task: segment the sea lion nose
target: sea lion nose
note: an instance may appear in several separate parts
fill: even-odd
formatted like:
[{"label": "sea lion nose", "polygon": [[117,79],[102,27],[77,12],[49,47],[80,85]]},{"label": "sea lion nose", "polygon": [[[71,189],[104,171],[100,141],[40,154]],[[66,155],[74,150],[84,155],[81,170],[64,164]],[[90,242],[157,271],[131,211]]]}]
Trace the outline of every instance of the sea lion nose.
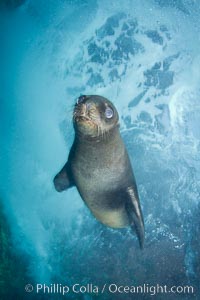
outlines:
[{"label": "sea lion nose", "polygon": [[79,104],[83,103],[86,99],[86,95],[80,95],[82,96],[78,97],[76,103]]}]

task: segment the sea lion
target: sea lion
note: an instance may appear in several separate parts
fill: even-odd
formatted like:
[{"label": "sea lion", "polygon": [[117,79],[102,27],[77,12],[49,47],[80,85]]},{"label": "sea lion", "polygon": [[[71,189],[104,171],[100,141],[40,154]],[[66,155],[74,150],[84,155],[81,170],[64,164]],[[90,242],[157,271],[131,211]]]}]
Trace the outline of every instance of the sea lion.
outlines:
[{"label": "sea lion", "polygon": [[130,226],[136,231],[139,241],[140,247],[143,248],[144,240],[144,224],[136,183],[128,154],[119,131],[119,118],[117,110],[109,100],[103,97],[95,95],[87,96],[83,95],[78,98],[74,108],[73,119],[73,123],[75,131],[75,138],[66,163],[59,173],[55,176],[54,181],[55,189],[60,192],[74,186],[76,186],[82,198],[93,214],[101,223],[113,228],[121,228]]}]

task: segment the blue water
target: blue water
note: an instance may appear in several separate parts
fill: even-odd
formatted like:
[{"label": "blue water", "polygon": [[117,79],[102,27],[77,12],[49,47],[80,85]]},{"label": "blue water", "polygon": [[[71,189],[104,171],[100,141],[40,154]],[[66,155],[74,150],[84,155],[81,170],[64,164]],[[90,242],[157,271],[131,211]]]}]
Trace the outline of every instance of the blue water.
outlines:
[{"label": "blue water", "polygon": [[[156,284],[172,286],[193,285],[195,294],[156,295],[156,299],[200,299],[200,244],[199,240],[200,228],[200,92],[200,5],[199,1],[174,0],[72,1],[63,0],[53,1],[26,0],[21,6],[1,10],[3,51],[1,55],[2,72],[1,103],[0,196],[4,204],[11,229],[16,252],[30,256],[29,270],[34,282],[81,284],[92,283],[98,285],[113,283],[124,285]],[[75,188],[59,194],[54,190],[52,179],[65,162],[73,140],[72,113],[76,97],[81,94],[98,94],[109,98],[116,106],[120,116],[121,132],[129,152],[137,181],[145,221],[146,233],[145,249],[141,252],[136,239],[126,230],[113,230],[105,227],[95,220],[83,203]],[[133,299],[133,295],[104,294],[98,299]],[[151,299],[150,294],[134,295],[135,299]],[[84,294],[82,299],[93,299],[93,295]],[[76,300],[77,295],[70,295]]]}]

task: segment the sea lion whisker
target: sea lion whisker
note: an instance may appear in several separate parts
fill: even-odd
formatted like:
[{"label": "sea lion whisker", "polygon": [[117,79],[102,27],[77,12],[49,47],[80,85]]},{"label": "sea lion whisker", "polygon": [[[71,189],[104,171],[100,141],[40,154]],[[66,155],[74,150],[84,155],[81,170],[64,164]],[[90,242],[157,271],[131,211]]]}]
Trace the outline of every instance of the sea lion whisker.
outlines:
[{"label": "sea lion whisker", "polygon": [[103,140],[104,138],[104,134],[103,129],[104,128],[100,127],[101,131],[101,136]]},{"label": "sea lion whisker", "polygon": [[103,140],[105,140],[105,136],[104,129],[102,129]]},{"label": "sea lion whisker", "polygon": [[98,121],[99,119],[97,115],[95,114],[89,113],[89,115],[88,113],[89,117],[95,121]]},{"label": "sea lion whisker", "polygon": [[109,134],[110,133],[106,130],[105,129],[105,134],[106,140],[108,140]]}]

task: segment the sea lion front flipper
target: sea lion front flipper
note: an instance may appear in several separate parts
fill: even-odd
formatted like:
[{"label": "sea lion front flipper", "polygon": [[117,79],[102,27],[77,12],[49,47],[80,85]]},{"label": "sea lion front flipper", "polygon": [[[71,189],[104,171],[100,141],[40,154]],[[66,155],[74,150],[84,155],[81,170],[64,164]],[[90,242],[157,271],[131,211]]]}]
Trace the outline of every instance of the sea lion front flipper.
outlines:
[{"label": "sea lion front flipper", "polygon": [[125,206],[126,210],[130,223],[131,228],[136,232],[139,242],[141,250],[142,249],[144,244],[144,223],[138,195],[136,187],[130,186],[132,187],[128,187],[126,193],[127,197]]},{"label": "sea lion front flipper", "polygon": [[59,192],[61,192],[73,186],[74,184],[73,178],[70,167],[69,166],[68,161],[56,176],[55,176],[53,181],[54,183],[55,189]]}]

